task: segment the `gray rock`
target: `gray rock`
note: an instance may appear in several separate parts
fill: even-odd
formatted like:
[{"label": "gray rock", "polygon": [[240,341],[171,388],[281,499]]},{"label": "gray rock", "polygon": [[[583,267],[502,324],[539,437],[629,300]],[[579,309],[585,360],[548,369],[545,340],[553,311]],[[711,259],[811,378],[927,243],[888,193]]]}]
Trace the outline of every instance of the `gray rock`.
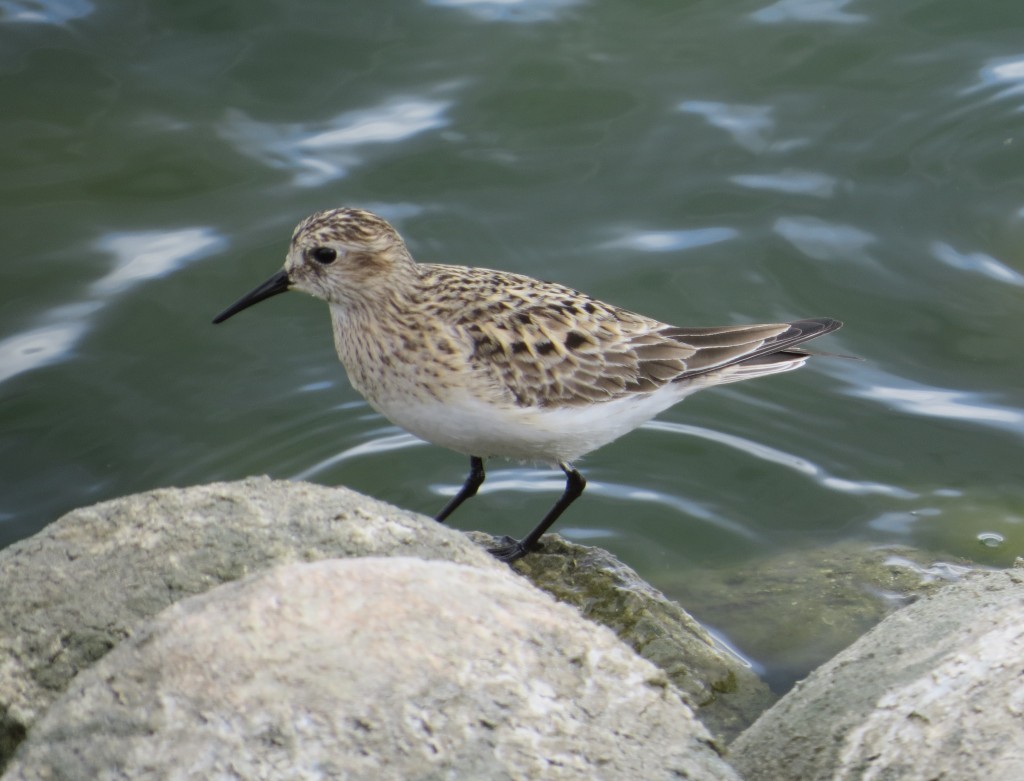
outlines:
[{"label": "gray rock", "polygon": [[977,781],[1016,781],[1024,777],[1024,571],[1017,569],[1003,572],[971,573],[962,581],[893,614],[791,691],[733,743],[729,757],[748,781],[843,779]]},{"label": "gray rock", "polygon": [[[746,664],[711,637],[687,611],[648,584],[633,570],[602,549],[570,543],[554,533],[544,536],[543,548],[514,563],[515,570],[560,601],[574,605],[585,617],[610,628],[639,654],[665,671],[674,685],[682,691],[702,722],[725,744],[753,722],[777,698]],[[485,546],[493,546],[496,539],[478,532],[469,535]]]},{"label": "gray rock", "polygon": [[[501,572],[508,570],[458,532],[420,516],[341,488],[256,478],[240,482],[155,491],[117,499],[70,513],[35,536],[0,552],[0,590],[7,597],[0,605],[0,771],[29,728],[75,677],[127,637],[135,626],[180,599],[281,563],[338,557],[403,555],[453,560]],[[665,669],[717,735],[728,737],[747,724],[766,706],[767,690],[739,662],[722,651],[682,609],[659,594],[606,552],[548,538],[545,552],[526,558],[519,571],[598,622],[608,624],[641,654]]]},{"label": "gray rock", "polygon": [[114,500],[71,512],[36,535],[0,551],[0,705],[0,770],[33,721],[57,698],[75,675],[95,662],[129,634],[133,626],[180,599],[280,563],[349,556],[400,555],[465,562],[494,571],[506,569],[460,534],[423,516],[408,512],[345,489],[256,478],[240,482],[155,491]]},{"label": "gray rock", "polygon": [[406,558],[369,558],[289,565],[175,604],[81,675],[33,728],[2,781],[115,778],[374,779],[738,779],[712,748],[708,734],[661,671],[638,657],[612,635],[509,573],[450,563]]}]

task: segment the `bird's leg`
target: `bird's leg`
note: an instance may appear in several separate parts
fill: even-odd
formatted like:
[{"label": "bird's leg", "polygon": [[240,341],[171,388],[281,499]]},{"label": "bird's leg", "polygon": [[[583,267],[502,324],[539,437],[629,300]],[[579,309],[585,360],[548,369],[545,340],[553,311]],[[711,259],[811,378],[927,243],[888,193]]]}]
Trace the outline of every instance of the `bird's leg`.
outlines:
[{"label": "bird's leg", "polygon": [[586,480],[579,472],[570,465],[558,462],[567,479],[563,495],[536,527],[525,537],[521,541],[517,541],[507,536],[503,538],[500,546],[489,549],[490,553],[500,560],[509,563],[523,557],[538,546],[539,539],[555,522],[569,505],[581,495],[586,485]]},{"label": "bird's leg", "polygon": [[480,486],[485,481],[485,472],[482,458],[475,456],[470,456],[470,471],[462,487],[456,495],[449,501],[434,519],[439,522],[444,522],[450,514],[462,504],[465,500],[475,496]]}]

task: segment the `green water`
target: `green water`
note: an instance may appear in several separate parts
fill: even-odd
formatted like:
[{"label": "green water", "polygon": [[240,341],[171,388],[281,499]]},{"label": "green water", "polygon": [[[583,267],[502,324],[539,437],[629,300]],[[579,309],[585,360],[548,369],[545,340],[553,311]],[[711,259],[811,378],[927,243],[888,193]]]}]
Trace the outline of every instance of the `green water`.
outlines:
[{"label": "green water", "polygon": [[[557,529],[576,540],[606,546],[663,589],[702,567],[755,565],[762,556],[853,540],[911,545],[940,559],[959,557],[1003,567],[1024,551],[1024,367],[1020,358],[1024,300],[1024,4],[860,0],[715,3],[598,1],[158,2],[0,0],[0,270],[0,545],[25,537],[72,508],[136,491],[265,473],[344,485],[431,514],[460,483],[468,466],[461,456],[411,442],[362,403],[335,360],[325,306],[296,294],[277,298],[214,328],[210,317],[279,268],[293,224],[312,210],[339,205],[370,207],[393,221],[421,260],[492,266],[556,280],[671,323],[700,326],[832,315],[847,326],[816,345],[865,360],[818,359],[799,372],[701,393],[580,463],[591,484]],[[495,462],[481,495],[452,518],[456,526],[522,535],[553,502],[563,482],[557,473]],[[730,617],[705,617],[728,636]]]}]

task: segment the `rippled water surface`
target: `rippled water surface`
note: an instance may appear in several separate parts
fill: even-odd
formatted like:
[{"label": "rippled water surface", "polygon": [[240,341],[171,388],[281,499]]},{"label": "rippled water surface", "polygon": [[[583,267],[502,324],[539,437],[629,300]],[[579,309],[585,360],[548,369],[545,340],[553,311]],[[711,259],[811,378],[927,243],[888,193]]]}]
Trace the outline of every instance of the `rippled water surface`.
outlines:
[{"label": "rippled water surface", "polygon": [[[1024,550],[1024,373],[1020,348],[1024,323],[1024,4],[891,0],[630,3],[623,0],[382,0],[374,3],[0,0],[0,137],[3,305],[0,309],[0,545],[25,537],[73,507],[136,491],[265,473],[345,485],[432,514],[463,480],[465,458],[415,441],[375,414],[350,387],[334,356],[325,306],[297,294],[274,299],[214,329],[210,317],[279,268],[293,224],[312,210],[338,205],[368,206],[395,222],[420,260],[491,266],[561,281],[618,304],[684,326],[828,316],[844,319],[846,328],[814,345],[865,360],[817,359],[799,372],[701,393],[581,463],[591,487],[559,527],[564,534],[611,549],[664,589],[681,573],[853,540],[911,545],[936,557],[1005,566]],[[495,462],[480,497],[453,518],[457,526],[522,535],[547,508],[563,486],[556,472]],[[710,619],[728,636],[728,615]]]}]

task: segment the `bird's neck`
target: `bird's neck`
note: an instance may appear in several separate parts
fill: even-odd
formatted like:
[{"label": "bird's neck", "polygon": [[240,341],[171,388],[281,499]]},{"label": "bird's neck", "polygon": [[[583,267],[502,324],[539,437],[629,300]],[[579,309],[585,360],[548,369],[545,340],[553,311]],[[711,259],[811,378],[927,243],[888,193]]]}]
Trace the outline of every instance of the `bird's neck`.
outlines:
[{"label": "bird's neck", "polygon": [[410,393],[420,381],[418,374],[422,356],[433,351],[437,342],[446,338],[439,332],[440,324],[426,312],[422,303],[423,284],[418,276],[395,279],[395,284],[380,288],[371,300],[330,305],[336,349],[354,387],[372,403],[385,399],[395,393]]}]

